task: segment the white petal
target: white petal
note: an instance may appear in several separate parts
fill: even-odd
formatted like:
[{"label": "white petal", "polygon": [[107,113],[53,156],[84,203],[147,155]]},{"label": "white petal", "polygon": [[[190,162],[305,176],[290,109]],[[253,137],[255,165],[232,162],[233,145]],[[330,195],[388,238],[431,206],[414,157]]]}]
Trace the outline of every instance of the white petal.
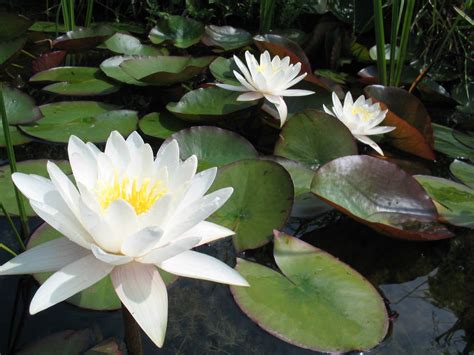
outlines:
[{"label": "white petal", "polygon": [[22,173],[16,172],[11,175],[13,181],[16,186],[28,199],[37,201],[44,202],[44,196],[49,193],[56,190],[54,184],[48,179],[35,175],[30,175]]},{"label": "white petal", "polygon": [[249,92],[242,94],[237,97],[237,101],[252,101],[257,100],[263,98],[263,94],[262,94],[259,92]]},{"label": "white petal", "polygon": [[193,278],[240,286],[249,286],[248,282],[236,271],[224,263],[217,259],[207,255],[193,251],[186,251],[172,258],[166,260],[158,265],[162,269],[170,273],[180,276]]},{"label": "white petal", "polygon": [[384,154],[382,150],[373,140],[368,137],[360,135],[355,135],[356,139],[363,143],[368,145],[373,148],[376,152],[383,156]]},{"label": "white petal", "polygon": [[148,254],[136,260],[139,262],[144,263],[156,264],[160,263],[181,253],[196,247],[199,243],[201,239],[197,237],[190,237],[188,238],[180,239],[172,242],[168,244],[152,250]]},{"label": "white petal", "polygon": [[[349,90],[346,94],[344,101],[344,108],[353,106],[353,99],[350,91]],[[334,101],[334,97],[333,95],[333,99]],[[335,95],[335,93],[332,94]]]},{"label": "white petal", "polygon": [[130,156],[129,149],[123,137],[117,131],[113,131],[110,135],[106,143],[105,153],[110,159],[116,169],[121,173],[123,172],[130,161],[131,157]]},{"label": "white petal", "polygon": [[233,70],[234,75],[241,84],[241,85],[245,87],[250,91],[256,91],[257,87],[256,89],[254,81],[250,82],[247,81],[241,74],[234,70],[234,72]]},{"label": "white petal", "polygon": [[121,301],[129,311],[143,330],[158,347],[162,347],[164,340],[166,331],[168,306],[167,292],[166,287],[158,271],[155,266],[136,263],[132,263],[116,267],[111,274],[111,278],[117,294]]},{"label": "white petal", "polygon": [[91,250],[95,257],[102,262],[116,266],[128,263],[132,261],[133,261],[133,257],[122,255],[112,254],[105,251],[101,248],[95,245],[91,245]]},{"label": "white petal", "polygon": [[303,80],[307,75],[307,73],[304,73],[297,77],[286,83],[285,82],[285,87],[287,88],[291,87],[295,85],[299,82]]},{"label": "white petal", "polygon": [[[340,118],[343,116],[343,107],[336,93],[334,91],[332,94],[333,108],[333,110],[337,117]],[[348,96],[348,94],[351,98],[351,95],[349,91],[346,95],[346,99]]]},{"label": "white petal", "polygon": [[165,223],[168,217],[173,211],[174,202],[172,194],[167,194],[159,199],[147,212],[138,216],[139,229],[145,228],[151,226],[160,226]]},{"label": "white petal", "polygon": [[[97,166],[96,155],[92,148],[87,145],[75,136],[70,136],[68,144],[68,154],[71,167],[75,180],[90,188],[94,186],[97,179]],[[97,148],[91,144],[89,145],[93,146],[97,151]]]},{"label": "white petal", "polygon": [[65,202],[77,218],[79,215],[78,207],[79,193],[76,188],[66,175],[61,171],[57,165],[50,161],[48,161],[47,166],[47,170],[52,181],[58,191]]},{"label": "white petal", "polygon": [[234,235],[235,233],[234,231],[224,227],[220,225],[205,221],[198,224],[178,237],[179,241],[181,238],[198,237],[201,239],[198,245],[203,245],[228,236]]},{"label": "white petal", "polygon": [[175,171],[180,164],[179,149],[178,142],[174,139],[167,144],[161,146],[157,154],[155,162],[156,169],[158,173],[165,168],[168,170],[168,175],[170,176],[174,175]]},{"label": "white petal", "polygon": [[38,290],[31,301],[30,308],[30,314],[35,314],[58,303],[91,286],[105,277],[111,272],[114,266],[104,263],[91,254],[75,261],[53,274]]},{"label": "white petal", "polygon": [[143,144],[144,146],[144,142],[142,138],[139,133],[135,131],[133,132],[132,132],[126,140],[127,146],[128,144],[129,149],[139,149]]},{"label": "white petal", "polygon": [[159,244],[164,233],[162,229],[158,227],[149,227],[141,230],[125,239],[120,251],[125,255],[135,257],[141,256],[147,253],[154,248]]},{"label": "white petal", "polygon": [[248,69],[245,65],[238,57],[234,55],[233,58],[236,64],[247,81],[250,82],[252,81],[251,75]]},{"label": "white petal", "polygon": [[289,90],[284,90],[278,93],[279,96],[305,96],[314,94],[315,92],[307,90],[293,89],[287,89]]},{"label": "white petal", "polygon": [[232,91],[245,92],[249,91],[249,89],[243,86],[238,86],[226,84],[218,83],[215,84],[215,85],[221,88]]},{"label": "white petal", "polygon": [[169,182],[168,187],[170,191],[175,191],[183,187],[184,184],[190,183],[196,172],[198,163],[196,155],[192,155],[184,162],[177,168],[174,174],[169,176],[170,181]]},{"label": "white petal", "polygon": [[131,149],[133,154],[131,154],[131,159],[126,169],[128,176],[138,176],[146,178],[151,177],[154,173],[155,169],[154,162],[153,150],[149,144],[143,144],[138,148],[132,147]]},{"label": "white petal", "polygon": [[271,95],[265,95],[265,98],[268,99],[271,103],[275,104],[275,106],[279,114],[280,122],[280,126],[284,126],[283,125],[286,120],[287,116],[287,107],[285,102],[281,96]]},{"label": "white petal", "polygon": [[328,114],[332,116],[335,116],[333,112],[330,110],[323,104],[323,110]]},{"label": "white petal", "polygon": [[57,271],[66,265],[91,253],[90,251],[72,242],[66,238],[59,238],[47,242],[37,246],[22,253],[1,266],[0,267],[0,275],[30,274],[33,273]]},{"label": "white petal", "polygon": [[367,135],[373,135],[384,134],[392,131],[396,129],[396,127],[388,126],[378,126],[365,131],[364,134]]},{"label": "white petal", "polygon": [[199,173],[194,176],[189,188],[183,197],[183,203],[188,204],[204,196],[204,195],[208,190],[212,184],[216,176],[218,168],[214,167],[203,171]]}]

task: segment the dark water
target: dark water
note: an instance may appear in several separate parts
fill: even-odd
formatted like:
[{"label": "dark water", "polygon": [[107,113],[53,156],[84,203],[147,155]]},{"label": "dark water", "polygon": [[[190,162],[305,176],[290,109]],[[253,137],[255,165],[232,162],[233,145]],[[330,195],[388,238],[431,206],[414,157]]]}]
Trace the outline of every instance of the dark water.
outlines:
[{"label": "dark water", "polygon": [[[385,297],[393,319],[390,332],[385,341],[370,353],[377,354],[467,354],[473,351],[474,325],[473,308],[474,296],[474,234],[462,233],[453,240],[427,243],[416,243],[396,240],[385,237],[343,216],[333,224],[304,235],[303,239],[337,256],[360,272],[376,286]],[[228,287],[208,282],[181,278],[169,289],[169,319],[165,347],[160,351],[144,336],[145,354],[307,354],[312,353],[281,341],[262,330],[243,314],[234,302]],[[120,311],[108,312],[85,311],[63,302],[34,316],[27,316],[18,341],[18,347],[23,347],[30,343],[62,330],[81,330],[92,327],[95,341],[112,337],[122,340],[123,329]],[[5,355],[10,318],[19,277],[0,277],[0,353]],[[229,241],[222,241],[210,247],[202,247],[202,251],[231,263],[235,256]],[[266,263],[270,261],[271,247],[262,251],[247,253],[244,257]],[[3,220],[0,225],[2,240],[12,240],[12,236]],[[57,349],[57,354],[74,354],[63,349]],[[0,262],[6,261],[10,257],[2,252]]]}]

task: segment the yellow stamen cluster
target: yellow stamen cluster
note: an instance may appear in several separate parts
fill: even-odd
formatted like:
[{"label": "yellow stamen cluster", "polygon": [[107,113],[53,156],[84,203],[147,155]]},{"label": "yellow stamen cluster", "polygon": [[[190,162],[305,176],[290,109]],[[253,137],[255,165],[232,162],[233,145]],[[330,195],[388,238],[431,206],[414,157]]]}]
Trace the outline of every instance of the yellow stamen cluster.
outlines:
[{"label": "yellow stamen cluster", "polygon": [[134,208],[137,215],[147,212],[154,204],[159,199],[168,192],[162,181],[153,181],[149,178],[141,179],[127,177],[129,176],[119,177],[117,173],[112,181],[105,183],[99,183],[99,187],[97,191],[98,200],[103,210],[106,210],[112,202],[121,199],[129,203]]},{"label": "yellow stamen cluster", "polygon": [[369,121],[372,117],[372,112],[367,109],[368,108],[358,106],[354,106],[353,108],[352,106],[352,114],[355,115],[360,115],[361,119],[365,122]]}]

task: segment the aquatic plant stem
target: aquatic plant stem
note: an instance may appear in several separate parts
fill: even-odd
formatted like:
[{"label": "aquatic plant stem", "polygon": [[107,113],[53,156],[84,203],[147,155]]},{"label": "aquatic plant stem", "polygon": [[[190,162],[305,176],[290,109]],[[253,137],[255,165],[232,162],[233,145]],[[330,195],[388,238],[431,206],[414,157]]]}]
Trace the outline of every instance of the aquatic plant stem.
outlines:
[{"label": "aquatic plant stem", "polygon": [[374,0],[374,23],[376,40],[377,56],[377,67],[379,82],[383,85],[387,86],[387,68],[385,54],[385,41],[384,30],[383,17],[382,0]]},{"label": "aquatic plant stem", "polygon": [[10,254],[14,257],[18,256],[17,255],[15,252],[2,243],[0,243],[0,249],[2,249]]},{"label": "aquatic plant stem", "polygon": [[140,327],[134,318],[125,306],[122,303],[122,310],[124,329],[124,334],[125,342],[128,352],[128,354],[133,355],[143,355],[143,351],[141,337],[141,332]]},{"label": "aquatic plant stem", "polygon": [[0,203],[0,208],[2,211],[14,233],[17,240],[23,251],[26,250],[26,247],[21,237],[21,236],[16,227],[8,212],[2,203]]},{"label": "aquatic plant stem", "polygon": [[[11,173],[17,172],[15,153],[14,151],[10,133],[3,93],[3,84],[0,83],[0,113],[2,117],[2,123],[5,141],[6,145],[7,155],[9,161]],[[28,219],[26,212],[25,205],[19,190],[14,185],[14,189],[18,207],[22,231],[23,241],[29,236],[29,232]]]}]

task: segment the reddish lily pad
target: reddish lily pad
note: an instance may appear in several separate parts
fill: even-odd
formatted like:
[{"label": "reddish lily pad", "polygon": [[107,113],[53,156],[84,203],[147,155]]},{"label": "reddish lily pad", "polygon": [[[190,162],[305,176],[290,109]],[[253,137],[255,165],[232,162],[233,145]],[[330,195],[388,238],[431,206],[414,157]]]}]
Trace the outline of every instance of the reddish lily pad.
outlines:
[{"label": "reddish lily pad", "polygon": [[62,64],[67,52],[62,50],[57,50],[59,51],[55,51],[43,53],[38,57],[32,61],[32,68],[34,73],[36,73],[60,66]]},{"label": "reddish lily pad", "polygon": [[413,95],[402,89],[391,87],[385,87],[381,85],[372,85],[365,88],[365,93],[377,102],[383,103],[389,111],[382,125],[398,127],[395,130],[385,135],[389,143],[399,149],[416,155],[429,160],[434,160],[435,156],[433,150],[434,146],[433,129],[429,115],[422,103]]},{"label": "reddish lily pad", "polygon": [[266,331],[282,340],[300,347],[317,351],[335,353],[346,353],[354,350],[361,351],[369,350],[379,344],[387,334],[389,321],[384,301],[378,292],[364,277],[348,266],[324,251],[293,237],[275,231],[274,257],[281,273],[265,266],[238,258],[236,269],[249,282],[250,287],[230,287],[235,300],[244,313]]},{"label": "reddish lily pad", "polygon": [[110,26],[98,24],[99,25],[92,25],[86,28],[79,27],[72,31],[70,31],[54,40],[53,43],[53,47],[57,49],[72,50],[76,50],[78,51],[93,48],[113,35],[116,31]]},{"label": "reddish lily pad", "polygon": [[409,240],[436,240],[448,238],[453,236],[444,226],[438,223],[438,215],[434,203],[420,185],[413,177],[393,163],[368,156],[348,156],[333,160],[320,168],[316,173],[312,182],[311,191],[318,196],[341,211],[353,218],[386,235]]}]

